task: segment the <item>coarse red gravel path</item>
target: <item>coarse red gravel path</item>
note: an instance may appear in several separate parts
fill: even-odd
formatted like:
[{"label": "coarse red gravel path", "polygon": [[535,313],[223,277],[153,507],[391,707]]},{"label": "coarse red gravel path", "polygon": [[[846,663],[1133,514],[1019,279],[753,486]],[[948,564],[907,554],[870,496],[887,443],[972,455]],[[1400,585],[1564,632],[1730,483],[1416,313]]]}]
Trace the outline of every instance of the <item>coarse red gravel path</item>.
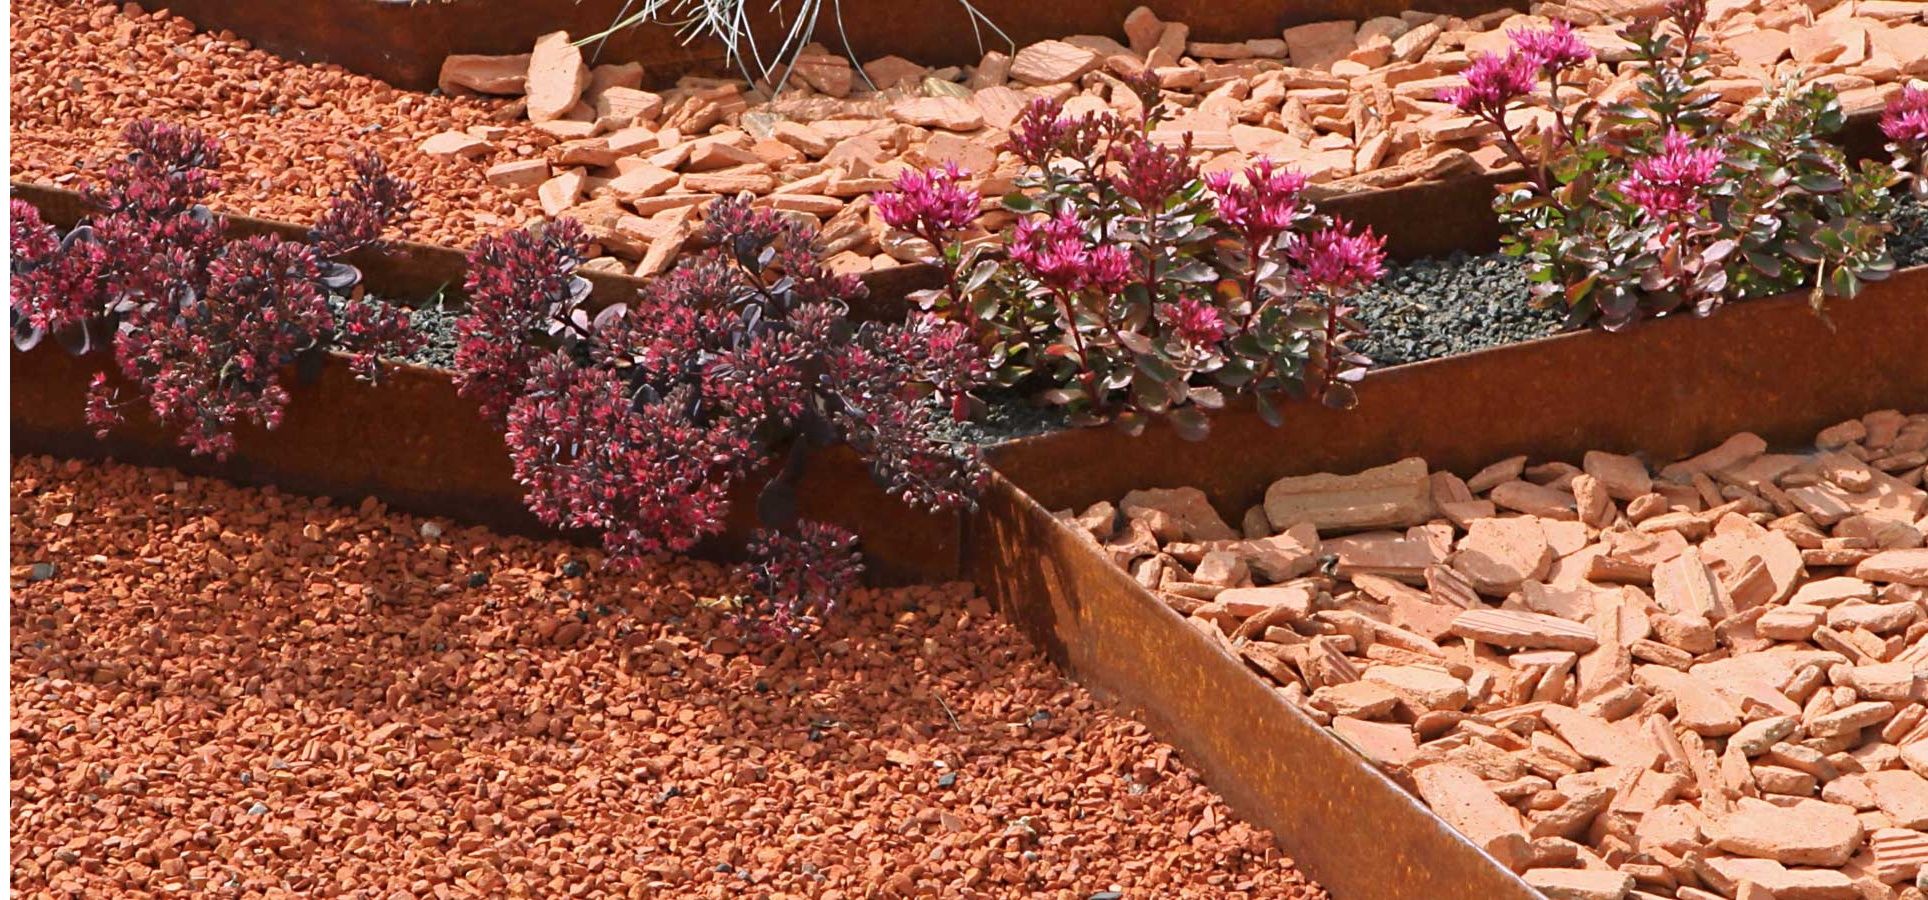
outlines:
[{"label": "coarse red gravel path", "polygon": [[716,637],[715,614],[698,599],[728,592],[719,567],[674,559],[635,575],[565,575],[582,549],[258,490],[158,470],[16,457],[12,474],[12,877],[21,896],[124,896],[165,891],[250,896],[1086,897],[1115,888],[1128,897],[1323,897],[1258,830],[1240,822],[1139,724],[1115,714],[1066,681],[962,584],[862,593],[817,642],[743,651]]},{"label": "coarse red gravel path", "polygon": [[301,64],[252,48],[244,41],[196,31],[188,20],[158,12],[70,0],[11,0],[11,179],[44,182],[99,175],[100,161],[125,152],[119,132],[131,120],[147,116],[199,127],[223,139],[227,163],[215,204],[226,211],[304,222],[317,216],[330,192],[348,180],[350,154],[359,148],[379,151],[398,174],[418,183],[418,213],[402,230],[405,237],[460,247],[541,214],[537,200],[486,183],[466,166],[453,166],[417,151],[422,140],[441,131],[490,124],[505,125],[507,147],[550,143],[524,121],[497,123],[490,115],[507,101],[454,98],[408,91],[328,65]]}]

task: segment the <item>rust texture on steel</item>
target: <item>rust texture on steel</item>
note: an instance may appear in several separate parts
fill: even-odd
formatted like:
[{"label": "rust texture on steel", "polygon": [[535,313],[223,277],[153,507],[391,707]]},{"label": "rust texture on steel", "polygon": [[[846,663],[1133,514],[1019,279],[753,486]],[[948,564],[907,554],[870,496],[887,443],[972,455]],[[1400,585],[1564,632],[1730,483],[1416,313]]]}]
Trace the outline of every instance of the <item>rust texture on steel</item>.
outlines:
[{"label": "rust texture on steel", "polygon": [[1665,459],[1703,449],[1738,431],[1754,430],[1772,443],[1803,443],[1817,428],[1877,408],[1928,404],[1928,267],[1916,267],[1869,286],[1859,298],[1830,301],[1823,319],[1798,295],[1731,304],[1709,318],[1673,317],[1646,322],[1618,334],[1580,332],[1376,371],[1360,383],[1358,409],[1340,412],[1308,403],[1289,407],[1283,427],[1270,428],[1248,409],[1221,411],[1205,441],[1189,442],[1157,424],[1135,439],[1110,429],[1080,429],[1010,442],[991,452],[993,466],[1051,509],[1117,497],[1134,488],[1185,485],[1200,487],[1235,521],[1277,477],[1321,471],[1352,471],[1418,454],[1435,466],[1469,474],[1492,460],[1522,453],[1545,459],[1574,459],[1588,449],[1640,452]]},{"label": "rust texture on steel", "polygon": [[[560,29],[580,37],[600,33],[635,5],[625,0],[288,0],[277,2],[238,2],[234,0],[174,0],[167,8],[209,30],[228,30],[268,51],[299,60],[330,63],[407,88],[434,88],[441,60],[452,53],[511,54],[528,52],[537,36]],[[1210,4],[1184,0],[1084,0],[1074,3],[1040,3],[1027,0],[973,0],[973,5],[1020,45],[1079,33],[1122,37],[1122,18],[1142,2],[1164,19],[1189,23],[1194,40],[1222,41],[1275,36],[1286,26],[1330,19],[1358,19],[1415,9],[1473,16],[1506,6],[1501,0],[1224,0]],[[894,54],[932,65],[976,63],[983,49],[1009,49],[988,26],[977,29],[959,0],[854,0],[824,11],[816,30],[817,41],[840,52],[847,45],[860,61]],[[610,36],[595,58],[601,62],[641,62],[651,83],[666,84],[682,73],[723,71],[722,46],[711,41],[684,42],[670,27],[627,28]],[[773,48],[781,44],[790,20],[770,11],[770,4],[753,2],[747,5],[758,47]],[[793,17],[801,4],[784,2],[781,12]]]},{"label": "rust texture on steel", "polygon": [[1256,676],[1095,552],[1010,481],[997,477],[970,529],[968,545],[972,579],[1055,661],[1081,683],[1131,709],[1163,739],[1175,745],[1239,814],[1272,832],[1282,849],[1336,897],[1382,900],[1435,900],[1449,897],[1524,900],[1538,895],[1264,684]]},{"label": "rust texture on steel", "polygon": [[966,555],[973,580],[1056,661],[1083,683],[1138,710],[1162,738],[1178,746],[1240,813],[1273,830],[1282,847],[1340,898],[1532,897],[1520,882],[1313,722],[1047,512],[1117,498],[1136,487],[1199,486],[1233,522],[1277,477],[1320,471],[1352,471],[1414,455],[1467,475],[1489,461],[1520,453],[1574,460],[1587,449],[1613,449],[1667,459],[1703,449],[1738,431],[1752,430],[1776,445],[1799,446],[1825,425],[1883,407],[1919,408],[1928,401],[1928,268],[1916,268],[1831,307],[1824,322],[1798,296],[1741,304],[1705,320],[1661,320],[1621,334],[1581,333],[1386,370],[1364,380],[1358,409],[1342,413],[1304,404],[1290,410],[1284,427],[1273,430],[1247,409],[1218,415],[1208,440],[1188,443],[1164,428],[1136,438],[1093,428],[1015,442],[993,452],[998,478],[980,513],[967,522]]},{"label": "rust texture on steel", "polygon": [[[525,509],[500,432],[484,421],[472,400],[461,397],[446,372],[411,366],[387,367],[379,386],[356,380],[342,357],[328,356],[317,379],[303,383],[291,370],[284,373],[290,397],[282,423],[271,433],[250,425],[236,428],[238,449],[224,462],[190,455],[172,434],[138,413],[102,441],[84,421],[85,392],[95,371],[121,381],[108,353],[75,357],[50,342],[30,352],[11,351],[11,434],[13,451],[169,467],[246,484],[274,485],[294,492],[356,501],[373,496],[400,510],[454,518],[520,534],[550,534]],[[961,569],[958,517],[917,512],[885,495],[856,454],[840,446],[812,454],[798,484],[798,507],[803,516],[840,523],[860,534],[873,580],[883,584],[957,579]],[[699,549],[700,556],[731,559],[754,526],[755,496],[746,490],[733,498],[726,534]]]}]

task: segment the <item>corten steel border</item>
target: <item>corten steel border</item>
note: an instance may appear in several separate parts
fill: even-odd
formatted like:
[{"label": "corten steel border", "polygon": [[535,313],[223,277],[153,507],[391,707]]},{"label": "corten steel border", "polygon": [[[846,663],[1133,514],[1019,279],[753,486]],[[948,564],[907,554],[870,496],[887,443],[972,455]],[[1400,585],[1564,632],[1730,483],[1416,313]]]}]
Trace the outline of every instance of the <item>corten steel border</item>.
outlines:
[{"label": "corten steel border", "polygon": [[1110,562],[1102,558],[1010,480],[998,475],[970,527],[968,543],[972,577],[1005,614],[1079,683],[1123,705],[1181,752],[1237,813],[1272,831],[1277,842],[1306,872],[1341,900],[1439,900],[1443,898],[1515,900],[1539,895],[1315,723]]},{"label": "corten steel border", "polygon": [[1359,408],[1342,412],[1314,404],[1292,405],[1281,428],[1270,428],[1246,404],[1215,414],[1207,439],[1190,443],[1156,422],[1137,438],[1109,429],[1077,429],[1009,442],[990,451],[994,467],[1051,509],[1118,497],[1135,488],[1183,485],[1199,486],[1235,522],[1278,477],[1320,471],[1352,471],[1419,454],[1434,466],[1470,473],[1493,460],[1524,452],[1544,459],[1576,458],[1589,448],[1647,453],[1666,460],[1710,446],[1738,431],[1754,430],[1772,443],[1805,443],[1818,428],[1876,408],[1928,404],[1928,266],[1919,266],[1871,284],[1857,298],[1833,300],[1817,315],[1804,293],[1731,304],[1706,319],[1680,316],[1644,322],[1618,334],[1586,330],[1375,371],[1358,386]]},{"label": "corten steel border", "polygon": [[[579,38],[601,32],[618,19],[624,0],[282,0],[173,0],[167,8],[208,30],[228,30],[270,52],[297,60],[332,63],[406,88],[433,89],[442,59],[453,53],[511,54],[528,52],[538,35],[562,29]],[[839,53],[847,45],[860,61],[896,54],[930,65],[975,64],[984,49],[1010,49],[989,27],[974,32],[970,17],[956,0],[847,0],[841,4],[843,28],[840,32],[827,3],[815,39]],[[1278,36],[1286,26],[1333,19],[1360,19],[1414,9],[1474,16],[1510,5],[1502,0],[1227,0],[1203,4],[1188,0],[1142,0],[1163,19],[1189,23],[1193,40],[1226,41]],[[1029,0],[971,0],[1018,45],[1080,33],[1123,38],[1122,20],[1141,0],[1091,0],[1040,3]],[[650,83],[664,84],[687,72],[723,72],[722,46],[705,40],[686,44],[669,27],[630,28],[609,37],[596,59],[602,62],[640,62]],[[751,3],[753,30],[766,55],[780,43],[789,26],[755,0]]]},{"label": "corten steel border", "polygon": [[1284,427],[1273,430],[1248,409],[1217,415],[1209,439],[1194,444],[1156,426],[1138,439],[1093,428],[1014,442],[991,453],[998,477],[980,512],[967,522],[966,556],[972,581],[1079,682],[1134,709],[1192,762],[1236,810],[1273,832],[1282,847],[1337,896],[1363,898],[1528,897],[1532,891],[1302,713],[1046,511],[1117,499],[1134,488],[1196,486],[1233,522],[1278,477],[1316,471],[1353,471],[1414,455],[1463,474],[1515,453],[1573,461],[1587,449],[1612,449],[1669,459],[1706,448],[1738,430],[1753,430],[1775,445],[1802,445],[1820,428],[1874,409],[1928,405],[1928,267],[1909,270],[1855,298],[1833,303],[1824,322],[1797,296],[1736,305],[1707,320],[1662,319],[1621,334],[1579,333],[1384,370],[1361,383],[1359,408],[1342,413],[1306,404],[1289,409]]},{"label": "corten steel border", "polygon": [[[516,534],[554,536],[525,509],[501,433],[483,420],[474,401],[460,396],[447,372],[415,366],[385,367],[379,386],[356,380],[343,356],[327,356],[318,379],[304,381],[291,369],[283,373],[290,398],[281,425],[271,432],[246,424],[236,429],[237,449],[225,462],[192,455],[140,410],[101,440],[84,420],[85,393],[93,374],[104,370],[117,385],[128,388],[107,352],[75,357],[51,342],[28,352],[10,351],[12,452],[163,466],[251,485],[273,485],[295,492],[356,502],[372,496],[401,511],[459,519]],[[871,582],[888,585],[959,578],[961,537],[957,516],[917,512],[885,495],[855,453],[839,446],[811,454],[797,486],[801,514],[849,526],[862,537]],[[725,534],[698,548],[698,556],[733,559],[754,526],[755,495],[746,490],[733,497]]]}]

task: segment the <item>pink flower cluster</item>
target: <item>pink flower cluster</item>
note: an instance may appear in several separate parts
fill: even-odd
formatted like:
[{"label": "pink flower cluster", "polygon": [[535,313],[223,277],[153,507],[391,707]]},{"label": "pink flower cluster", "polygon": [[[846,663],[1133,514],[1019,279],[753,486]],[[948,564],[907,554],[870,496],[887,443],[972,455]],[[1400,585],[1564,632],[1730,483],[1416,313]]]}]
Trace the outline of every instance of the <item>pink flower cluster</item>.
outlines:
[{"label": "pink flower cluster", "polygon": [[1032,166],[1044,166],[1078,128],[1076,121],[1062,114],[1062,105],[1056,99],[1041,97],[1031,101],[1019,114],[1011,131],[1007,148]]},{"label": "pink flower cluster", "polygon": [[1131,275],[1131,256],[1124,247],[1114,244],[1093,245],[1086,240],[1086,225],[1068,208],[1048,218],[1019,221],[1011,242],[1011,257],[1047,285],[1062,292],[1074,293],[1091,287],[1108,294],[1123,290]]},{"label": "pink flower cluster", "polygon": [[1303,195],[1308,179],[1296,170],[1276,166],[1270,159],[1261,158],[1243,172],[1217,171],[1206,176],[1206,183],[1215,196],[1219,218],[1244,237],[1249,248],[1260,249],[1311,214]]},{"label": "pink flower cluster", "polygon": [[457,321],[457,347],[454,360],[455,380],[462,396],[475,399],[488,419],[498,422],[506,415],[544,350],[526,337],[549,329],[552,323],[568,319],[586,292],[587,283],[575,275],[585,257],[590,239],[577,221],[565,218],[551,221],[541,233],[524,229],[481,239],[469,253],[464,288],[469,298],[466,315]]},{"label": "pink flower cluster", "polygon": [[795,535],[762,528],[752,534],[747,549],[751,560],[738,566],[736,572],[753,589],[744,609],[735,616],[737,626],[766,638],[795,638],[823,622],[836,608],[838,598],[857,585],[864,569],[854,533],[828,523],[805,521],[798,523]]},{"label": "pink flower cluster", "polygon": [[1509,104],[1533,90],[1539,65],[1536,60],[1514,49],[1503,55],[1484,54],[1476,57],[1464,73],[1465,83],[1441,90],[1438,98],[1466,112],[1494,121],[1502,121]]},{"label": "pink flower cluster", "polygon": [[[378,242],[385,227],[407,213],[411,186],[389,175],[379,159],[368,155],[357,162],[357,176],[304,243],[268,236],[229,240],[225,220],[197,202],[215,187],[220,144],[198,130],[138,119],[123,131],[131,152],[107,166],[108,181],[87,188],[88,199],[106,212],[70,230],[60,242],[38,217],[15,207],[12,298],[16,342],[31,345],[43,333],[58,332],[82,351],[110,341],[121,373],[140,388],[156,420],[181,432],[181,442],[197,454],[227,455],[235,447],[231,427],[243,419],[272,428],[279,422],[289,394],[281,383],[282,369],[309,354],[345,349],[357,373],[373,378],[378,355],[401,355],[421,344],[404,310],[350,294],[361,273],[333,257]],[[120,420],[116,398],[103,380],[90,388],[86,417],[99,430]]]},{"label": "pink flower cluster", "polygon": [[1384,237],[1376,236],[1369,227],[1356,235],[1344,221],[1296,239],[1287,253],[1297,269],[1295,277],[1302,288],[1321,291],[1331,296],[1344,296],[1377,280],[1384,272]]},{"label": "pink flower cluster", "polygon": [[600,529],[614,565],[633,565],[649,553],[686,550],[715,529],[728,510],[730,482],[715,471],[749,452],[743,441],[721,429],[703,427],[677,414],[674,404],[635,405],[629,400],[630,387],[614,369],[578,366],[558,352],[535,363],[524,395],[508,410],[506,439],[517,479],[526,489],[526,502],[541,521],[562,527]]},{"label": "pink flower cluster", "polygon": [[1558,73],[1591,60],[1594,54],[1566,22],[1555,22],[1550,28],[1542,30],[1513,30],[1508,32],[1512,45],[1504,55],[1483,54],[1475,58],[1464,73],[1465,83],[1441,91],[1438,97],[1465,112],[1498,122],[1513,102],[1533,91],[1538,77],[1557,78]]},{"label": "pink flower cluster", "polygon": [[1928,148],[1928,88],[1908,86],[1891,102],[1884,112],[1880,122],[1883,133],[1892,141],[1914,147],[1917,151]]},{"label": "pink flower cluster", "polygon": [[1541,73],[1550,77],[1556,73],[1583,64],[1593,58],[1593,52],[1578,36],[1566,21],[1555,21],[1549,28],[1542,30],[1509,30],[1508,35],[1515,50],[1535,63]]},{"label": "pink flower cluster", "polygon": [[1215,345],[1229,334],[1232,328],[1216,305],[1194,298],[1186,298],[1163,306],[1163,314],[1179,341],[1187,347],[1196,348],[1207,348]]},{"label": "pink flower cluster", "polygon": [[1166,203],[1197,178],[1198,171],[1191,161],[1191,134],[1187,132],[1182,145],[1177,148],[1169,147],[1136,134],[1113,149],[1117,169],[1109,179],[1112,186],[1123,196],[1136,202],[1141,210],[1148,212],[1162,211]]},{"label": "pink flower cluster", "polygon": [[879,192],[872,197],[876,212],[889,225],[936,244],[941,243],[945,236],[969,228],[977,216],[979,203],[977,193],[962,184],[968,173],[951,161],[941,167],[925,171],[907,170],[899,174],[892,190]]},{"label": "pink flower cluster", "polygon": [[1658,152],[1633,162],[1633,174],[1621,182],[1620,191],[1654,219],[1670,219],[1699,207],[1702,191],[1714,182],[1724,156],[1719,148],[1698,146],[1688,135],[1673,130],[1666,135]]}]

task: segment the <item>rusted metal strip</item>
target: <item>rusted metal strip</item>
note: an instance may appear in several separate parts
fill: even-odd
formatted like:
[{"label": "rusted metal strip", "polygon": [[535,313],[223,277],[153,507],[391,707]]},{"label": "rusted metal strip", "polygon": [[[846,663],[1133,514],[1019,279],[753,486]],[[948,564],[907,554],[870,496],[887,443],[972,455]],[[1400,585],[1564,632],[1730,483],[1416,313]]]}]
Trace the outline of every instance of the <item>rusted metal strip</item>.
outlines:
[{"label": "rusted metal strip", "polygon": [[1352,471],[1413,455],[1467,474],[1493,460],[1523,452],[1548,459],[1575,459],[1587,449],[1644,452],[1663,459],[1705,448],[1737,431],[1754,430],[1773,443],[1805,441],[1821,426],[1880,407],[1928,405],[1928,267],[1916,267],[1872,285],[1858,298],[1830,302],[1824,319],[1799,295],[1729,305],[1708,318],[1677,317],[1645,322],[1619,334],[1580,332],[1376,371],[1359,386],[1359,408],[1340,412],[1307,403],[1290,407],[1282,428],[1267,427],[1246,405],[1215,414],[1208,439],[1191,443],[1157,424],[1135,439],[1107,429],[1080,429],[1015,441],[992,450],[993,466],[1052,509],[1121,496],[1136,487],[1191,485],[1206,491],[1235,522],[1277,477],[1320,471]]},{"label": "rusted metal strip", "polygon": [[[173,435],[139,414],[101,440],[84,421],[85,392],[94,372],[104,371],[123,385],[108,353],[75,357],[49,342],[29,352],[11,351],[11,434],[13,451],[164,466],[250,485],[274,485],[291,491],[355,502],[373,496],[402,511],[455,518],[513,533],[555,536],[526,511],[501,434],[482,419],[473,401],[460,396],[446,372],[411,366],[388,368],[379,386],[356,380],[342,357],[329,356],[318,379],[303,384],[291,370],[283,374],[290,396],[283,422],[272,433],[257,427],[237,427],[237,450],[224,462],[188,454]],[[801,514],[842,524],[860,534],[875,584],[926,582],[960,577],[958,516],[920,513],[889,497],[873,482],[861,459],[844,447],[814,453],[798,485]],[[697,551],[711,558],[733,559],[753,527],[754,494],[743,490],[734,499],[726,533]]]},{"label": "rusted metal strip", "polygon": [[992,454],[999,477],[981,513],[967,522],[966,556],[973,579],[1034,641],[1082,682],[1127,704],[1189,758],[1240,813],[1272,829],[1283,848],[1339,898],[1532,897],[1525,885],[1434,817],[1072,532],[1047,511],[1116,499],[1134,488],[1185,485],[1203,488],[1233,522],[1278,477],[1315,471],[1351,471],[1413,455],[1464,473],[1514,453],[1573,460],[1586,449],[1614,449],[1668,459],[1704,448],[1737,431],[1754,430],[1772,443],[1795,446],[1826,425],[1882,407],[1917,409],[1928,403],[1928,268],[1916,268],[1817,318],[1801,296],[1737,305],[1707,320],[1661,320],[1621,334],[1581,333],[1386,370],[1365,379],[1356,411],[1297,406],[1282,429],[1270,429],[1249,408],[1218,415],[1208,440],[1192,444],[1161,428],[1136,439],[1101,430],[1080,430],[1007,444]]},{"label": "rusted metal strip", "polygon": [[[1524,171],[1516,168],[1493,173],[1356,192],[1319,201],[1320,209],[1372,229],[1386,239],[1386,250],[1395,260],[1440,256],[1456,251],[1485,252],[1497,247],[1503,230],[1492,207],[1496,186],[1525,180]],[[397,242],[387,255],[363,254],[352,261],[390,290],[423,298],[444,287],[459,290],[464,257],[460,250],[412,242]],[[907,265],[863,275],[871,298],[855,311],[860,318],[888,320],[902,316],[906,293],[938,286],[942,277],[933,265]],[[14,181],[11,192],[36,204],[53,223],[68,227],[86,212],[79,194],[65,189]],[[1886,159],[1877,110],[1852,115],[1838,138],[1852,159]],[[590,273],[596,303],[614,302],[644,283],[644,279],[606,273]],[[275,233],[292,239],[307,231],[306,226],[242,216],[229,217],[244,233]]]},{"label": "rusted metal strip", "polygon": [[[433,89],[442,59],[453,53],[515,54],[528,52],[537,36],[562,29],[579,38],[603,31],[633,5],[621,0],[454,0],[450,2],[409,2],[405,0],[288,0],[272,3],[225,0],[172,0],[168,9],[210,30],[228,30],[270,52],[303,61],[328,62],[411,89]],[[1082,0],[1076,3],[1040,3],[1027,0],[972,0],[972,5],[1019,45],[1081,33],[1122,37],[1122,20],[1141,1],[1164,19],[1189,23],[1195,41],[1229,41],[1278,36],[1284,27],[1314,21],[1396,15],[1408,8],[1473,16],[1509,5],[1501,0],[1298,0],[1285,3],[1249,0],[1198,3],[1187,0]],[[828,3],[815,31],[816,40],[840,53],[847,46],[861,61],[896,54],[931,65],[976,63],[985,49],[1010,49],[989,27],[977,26],[959,0],[851,0],[840,5],[841,29]],[[669,27],[651,26],[620,30],[600,48],[600,62],[641,62],[651,83],[664,84],[687,72],[721,71],[725,59],[721,46],[713,41],[684,41]],[[748,4],[757,45],[768,50],[781,44],[799,5],[785,2],[780,16],[766,3]]]},{"label": "rusted metal strip", "polygon": [[1336,897],[1382,900],[1436,900],[1451,897],[1505,900],[1537,897],[1536,893],[1274,692],[1238,661],[1133,582],[1011,482],[999,476],[970,526],[968,548],[972,579],[1058,664],[1098,694],[1119,701],[1181,751],[1239,814],[1272,831],[1283,850]]}]

